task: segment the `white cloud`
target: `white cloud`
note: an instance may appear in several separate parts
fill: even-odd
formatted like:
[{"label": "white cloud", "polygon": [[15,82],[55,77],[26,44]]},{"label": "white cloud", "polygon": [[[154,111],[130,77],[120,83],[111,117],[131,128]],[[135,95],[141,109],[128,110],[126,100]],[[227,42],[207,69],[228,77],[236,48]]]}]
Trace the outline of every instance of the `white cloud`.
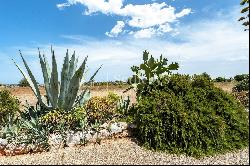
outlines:
[{"label": "white cloud", "polygon": [[183,9],[181,12],[176,14],[176,17],[179,18],[184,16],[190,14],[191,10],[192,9]]},{"label": "white cloud", "polygon": [[72,6],[68,3],[63,3],[61,4],[57,4],[57,7],[61,10],[65,8],[66,7]]},{"label": "white cloud", "polygon": [[110,37],[116,37],[122,32],[124,27],[125,27],[125,23],[122,21],[117,21],[117,23],[110,32],[106,32],[106,35]]},{"label": "white cloud", "polygon": [[[175,13],[175,8],[171,6],[168,6],[165,2],[161,3],[154,3],[150,4],[138,5],[128,4],[124,6],[124,0],[107,0],[109,1],[103,0],[67,0],[67,3],[58,4],[57,6],[59,9],[80,3],[88,8],[85,12],[86,15],[90,15],[97,12],[100,12],[104,14],[111,14],[121,16],[123,16],[126,21],[130,27],[135,28],[139,28],[138,32],[139,34],[147,32],[149,35],[152,28],[156,34],[158,31],[158,35],[162,35],[170,31],[160,31],[159,27],[167,25],[170,27],[169,23],[173,23],[177,21],[177,19],[185,16],[191,13],[191,9],[188,8],[184,9],[178,13]],[[109,35],[112,37],[114,35]],[[148,37],[148,35],[144,36]]]},{"label": "white cloud", "polygon": [[148,29],[143,29],[139,31],[132,33],[130,33],[135,35],[133,36],[137,39],[144,38],[150,38],[154,35],[155,35],[156,32],[155,29],[151,28],[146,28]]},{"label": "white cloud", "polygon": [[110,1],[102,0],[67,0],[68,2],[60,4],[57,4],[57,7],[61,9],[62,9],[69,6],[78,4],[78,3],[83,5],[87,7],[88,8],[85,12],[86,15],[90,15],[94,13],[99,12],[106,14],[114,14],[120,11],[120,10],[123,5],[123,1],[125,0],[108,0]]},{"label": "white cloud", "polygon": [[[71,40],[71,44],[59,44],[54,47],[58,61],[58,66],[61,66],[67,49],[72,53],[74,49],[82,62],[86,55],[89,55],[88,65],[90,70],[89,76],[103,63],[103,68],[97,76],[97,80],[107,80],[124,79],[131,75],[130,66],[139,64],[142,60],[142,53],[146,48],[153,56],[158,57],[162,54],[169,59],[170,62],[175,61],[179,62],[180,66],[179,72],[191,74],[206,72],[214,77],[221,76],[230,77],[240,73],[249,73],[249,32],[245,32],[244,29],[237,20],[238,16],[234,13],[238,13],[239,9],[226,14],[229,17],[223,18],[219,17],[214,19],[196,21],[186,26],[182,27],[178,35],[175,36],[175,40],[181,40],[177,42],[169,40],[163,40],[155,38],[148,40],[132,38],[126,38],[123,40],[113,40],[115,39],[101,40],[91,39],[80,36],[71,36],[65,35],[61,37]],[[34,64],[34,61],[39,62],[37,55],[37,46],[41,47],[41,50],[45,50],[46,55],[50,56],[50,44],[39,45],[28,47],[21,47],[24,56],[29,60],[29,64]],[[13,64],[10,68],[7,64],[3,66],[0,66],[1,76],[6,75],[1,79],[8,78],[4,80],[15,80],[18,75],[8,73],[9,70],[14,70],[15,68]],[[32,71],[34,68],[36,76],[41,83],[42,78],[36,66],[41,67],[37,64],[32,66]],[[18,55],[18,51],[14,52],[4,52],[0,53],[1,64],[5,64],[4,58],[2,62],[1,55]],[[148,31],[149,35],[153,30],[144,30],[144,36]],[[9,48],[12,50],[18,50],[20,46],[13,48]],[[26,55],[31,53],[35,56],[33,57]],[[130,35],[134,35],[138,32],[135,32]],[[16,69],[13,73],[18,72]]]},{"label": "white cloud", "polygon": [[169,24],[163,24],[159,26],[158,31],[160,33],[164,33],[171,32],[173,30],[170,26]]}]

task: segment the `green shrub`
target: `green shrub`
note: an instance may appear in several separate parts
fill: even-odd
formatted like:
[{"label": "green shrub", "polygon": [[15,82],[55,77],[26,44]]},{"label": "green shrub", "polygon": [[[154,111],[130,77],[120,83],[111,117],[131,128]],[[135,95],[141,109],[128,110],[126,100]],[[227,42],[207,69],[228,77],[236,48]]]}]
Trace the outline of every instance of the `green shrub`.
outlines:
[{"label": "green shrub", "polygon": [[86,106],[86,109],[88,113],[89,122],[94,123],[96,119],[97,120],[100,122],[104,122],[108,120],[111,120],[117,113],[117,106],[120,98],[119,96],[115,94],[110,92],[108,95],[103,97],[99,96],[92,97],[88,102]]},{"label": "green shrub", "polygon": [[168,75],[172,73],[172,71],[177,70],[178,70],[179,66],[179,64],[175,62],[175,63],[168,64],[168,59],[163,57],[162,54],[159,59],[155,59],[148,51],[144,51],[143,54],[143,63],[142,63],[138,66],[132,66],[131,69],[133,73],[133,77],[135,81],[136,80],[134,83],[132,82],[129,83],[132,84],[131,87],[126,90],[126,91],[133,88],[137,90],[136,91],[137,99],[139,99],[142,93],[147,92],[147,85],[149,85],[156,81],[165,75]]},{"label": "green shrub", "polygon": [[244,79],[237,84],[235,85],[237,86],[233,87],[233,92],[250,91],[249,90],[249,77],[245,77]]},{"label": "green shrub", "polygon": [[232,96],[215,87],[212,82],[205,77],[197,75],[193,76],[175,74],[171,76],[162,78],[155,82],[144,87],[148,91],[143,91],[138,102],[130,111],[133,122],[137,125],[136,136],[143,145],[151,149],[160,150],[175,153],[184,153],[193,156],[198,157],[206,155],[212,155],[220,152],[221,153],[231,150],[238,149],[248,146],[249,138],[249,130],[248,115],[243,106]]},{"label": "green shrub", "polygon": [[226,82],[226,78],[222,77],[218,77],[214,80],[217,82]]},{"label": "green shrub", "polygon": [[6,90],[2,90],[1,92],[0,90],[0,125],[4,125],[7,120],[8,116],[8,115],[13,116],[17,113],[18,110],[19,112],[19,106],[21,105],[19,105],[20,103],[18,99],[12,96],[10,92]]},{"label": "green shrub", "polygon": [[248,78],[249,80],[249,74],[242,74],[240,75],[236,75],[234,78],[235,80],[239,82],[245,80],[243,79],[247,79]]},{"label": "green shrub", "polygon": [[24,78],[20,80],[18,85],[21,87],[25,87],[29,86],[29,85],[28,81]]},{"label": "green shrub", "polygon": [[209,80],[211,80],[211,76],[205,72],[201,74],[203,76]]},{"label": "green shrub", "polygon": [[51,111],[44,115],[39,118],[40,121],[43,125],[48,127],[49,129],[50,127],[50,132],[53,132],[59,130],[59,128],[62,124],[65,129],[67,128],[73,130],[74,130],[80,127],[81,120],[83,120],[86,116],[86,112],[84,108],[82,107],[76,107],[78,108],[74,108],[73,110],[69,112],[65,112],[65,111],[59,109]]}]

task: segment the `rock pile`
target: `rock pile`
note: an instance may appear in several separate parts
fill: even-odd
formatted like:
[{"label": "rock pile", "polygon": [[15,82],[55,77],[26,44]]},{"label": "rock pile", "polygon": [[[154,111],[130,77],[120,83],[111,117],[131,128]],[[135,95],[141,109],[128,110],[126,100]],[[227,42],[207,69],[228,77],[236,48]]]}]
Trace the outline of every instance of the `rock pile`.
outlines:
[{"label": "rock pile", "polygon": [[[88,143],[97,143],[104,139],[121,138],[127,137],[131,136],[131,129],[135,128],[135,126],[131,124],[128,124],[124,122],[119,122],[115,123],[109,123],[111,124],[104,123],[104,124],[100,126],[100,130],[96,131],[92,130],[82,131],[68,131],[64,137],[61,134],[57,133],[49,135],[49,144],[52,149],[56,149],[59,148],[64,147],[64,145],[71,147],[82,145],[86,145]],[[8,145],[8,141],[0,138],[0,155],[12,156],[17,155],[32,153],[35,153],[45,151],[45,147],[37,145],[24,145],[26,144],[16,145],[10,142]]]}]

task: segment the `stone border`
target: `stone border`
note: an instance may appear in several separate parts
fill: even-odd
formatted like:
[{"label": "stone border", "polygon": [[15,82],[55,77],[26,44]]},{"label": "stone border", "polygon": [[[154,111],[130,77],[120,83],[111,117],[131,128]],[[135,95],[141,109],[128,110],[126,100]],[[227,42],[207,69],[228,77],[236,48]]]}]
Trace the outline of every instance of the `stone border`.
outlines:
[{"label": "stone border", "polygon": [[[98,143],[102,140],[117,138],[123,138],[132,136],[132,130],[137,127],[136,126],[132,124],[128,124],[125,122],[119,122],[115,123],[109,123],[111,124],[104,123],[104,124],[100,126],[100,128],[99,132],[93,131],[94,130],[82,131],[70,131],[66,134],[66,138],[65,142],[66,146],[70,147],[74,147],[84,145],[86,145],[90,143]],[[31,153],[37,153],[42,152],[47,150],[42,146],[36,145],[24,145],[26,144],[17,145],[10,143],[5,139],[0,138],[0,156],[10,156],[21,155]],[[50,134],[48,143],[49,143],[51,149],[58,149],[64,147],[63,137],[59,134]]]}]

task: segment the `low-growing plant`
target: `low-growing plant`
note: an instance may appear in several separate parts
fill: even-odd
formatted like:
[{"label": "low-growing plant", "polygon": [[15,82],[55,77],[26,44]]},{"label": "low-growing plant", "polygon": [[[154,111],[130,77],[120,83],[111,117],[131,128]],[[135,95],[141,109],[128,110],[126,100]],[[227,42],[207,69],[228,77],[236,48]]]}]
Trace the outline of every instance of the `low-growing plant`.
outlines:
[{"label": "low-growing plant", "polygon": [[[7,139],[9,143],[16,145],[21,145],[25,144],[27,146],[28,144],[32,144],[32,145],[41,147],[45,150],[48,150],[49,145],[48,144],[48,132],[49,128],[48,126],[44,127],[42,126],[37,117],[37,112],[40,112],[32,108],[28,108],[30,109],[24,111],[24,112],[20,111],[19,110],[20,116],[20,117],[13,116],[9,115],[7,123],[3,128],[1,135],[2,138],[6,138]],[[23,113],[26,112],[26,111],[29,113]]]},{"label": "low-growing plant", "polygon": [[143,93],[137,104],[130,110],[133,120],[137,127],[136,132],[136,136],[143,145],[151,149],[166,151],[173,153],[184,153],[191,156],[199,157],[207,155],[212,155],[218,153],[223,153],[230,150],[239,149],[248,146],[249,136],[249,131],[248,114],[243,107],[233,96],[214,86],[212,81],[203,76],[196,75],[192,77],[185,75],[175,74],[171,76],[166,76],[157,81],[147,85],[148,89],[147,93]]},{"label": "low-growing plant", "polygon": [[11,95],[10,91],[6,90],[2,90],[1,92],[0,90],[0,125],[5,125],[9,115],[11,116],[15,116],[18,111],[19,111],[20,107],[20,103],[18,99]]},{"label": "low-growing plant", "polygon": [[39,118],[40,122],[45,126],[47,126],[51,128],[50,132],[55,132],[60,129],[57,127],[63,124],[65,128],[72,129],[70,130],[75,130],[80,127],[81,120],[83,120],[86,116],[86,112],[84,108],[82,107],[76,107],[70,112],[66,112],[62,110],[59,109],[51,111],[44,115]]},{"label": "low-growing plant", "polygon": [[118,112],[117,109],[117,105],[119,101],[120,97],[117,95],[111,92],[107,95],[109,96],[100,97],[102,96],[96,96],[91,98],[86,105],[86,108],[89,120],[91,123],[95,123],[95,120],[97,120],[100,122],[105,122],[112,119]]}]

